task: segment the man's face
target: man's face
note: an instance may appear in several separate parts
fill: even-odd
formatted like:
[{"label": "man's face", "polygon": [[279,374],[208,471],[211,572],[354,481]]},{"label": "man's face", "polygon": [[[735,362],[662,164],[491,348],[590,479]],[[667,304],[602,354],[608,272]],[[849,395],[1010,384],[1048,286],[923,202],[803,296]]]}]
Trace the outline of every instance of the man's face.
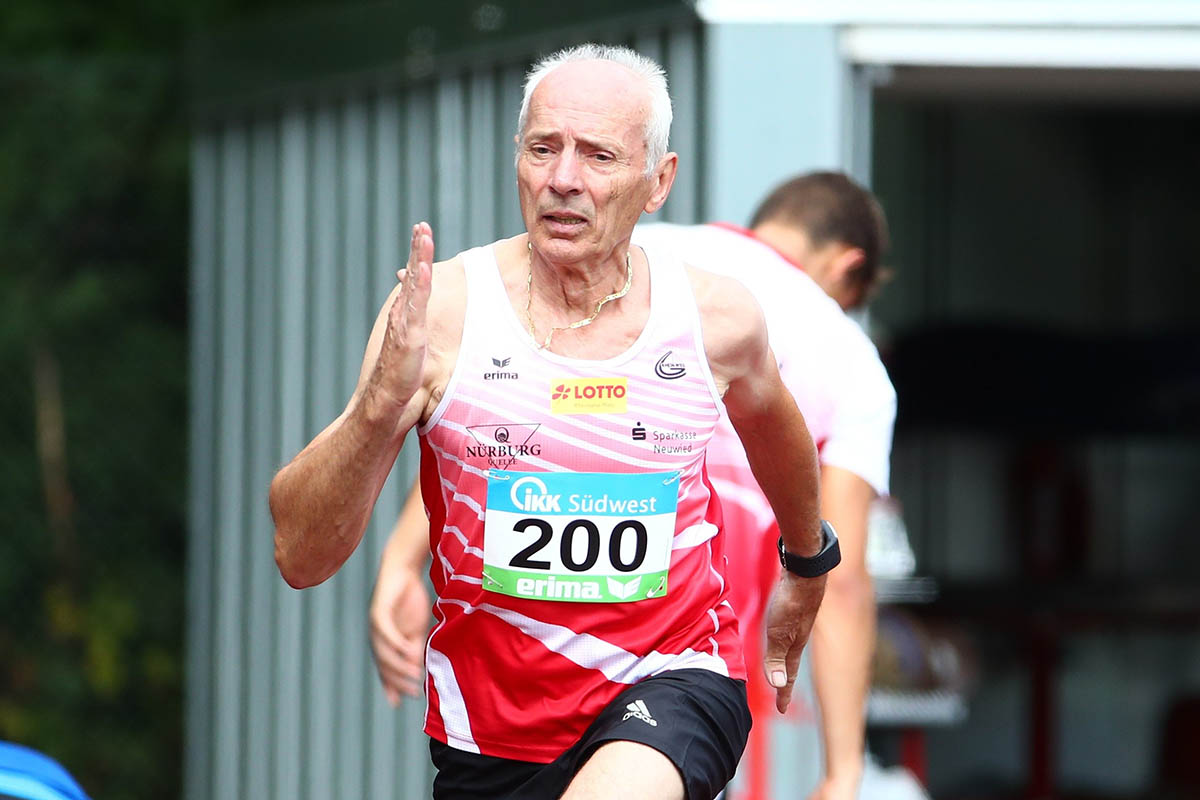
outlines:
[{"label": "man's face", "polygon": [[518,141],[517,181],[522,214],[533,245],[553,262],[572,263],[609,258],[618,247],[622,259],[635,222],[643,211],[655,211],[667,195],[657,198],[662,179],[645,177],[645,124],[650,100],[645,86],[629,69],[610,62],[589,61],[566,64],[544,77],[531,96],[526,126]]}]

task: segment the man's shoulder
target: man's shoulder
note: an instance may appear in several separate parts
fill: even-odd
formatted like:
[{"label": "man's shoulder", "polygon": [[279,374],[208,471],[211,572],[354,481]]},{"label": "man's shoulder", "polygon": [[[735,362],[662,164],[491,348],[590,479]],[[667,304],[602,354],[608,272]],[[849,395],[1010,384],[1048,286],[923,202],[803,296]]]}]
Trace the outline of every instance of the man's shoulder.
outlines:
[{"label": "man's shoulder", "polygon": [[476,290],[491,291],[491,283],[498,273],[501,285],[513,281],[512,272],[520,272],[523,280],[527,262],[526,249],[522,236],[518,235],[461,251],[443,261],[433,264],[433,280],[430,299],[429,321],[456,330],[460,329],[465,315],[469,287],[474,286]]},{"label": "man's shoulder", "polygon": [[736,350],[741,347],[750,346],[761,336],[764,343],[767,339],[767,328],[761,306],[752,292],[741,283],[727,276],[711,272],[690,264],[685,264],[684,268],[694,296],[707,348],[729,349]]},{"label": "man's shoulder", "polygon": [[485,270],[498,271],[505,264],[510,264],[520,261],[524,270],[527,259],[521,234],[462,250],[444,261],[435,263],[434,267],[435,293],[438,288],[438,281],[449,292],[465,292],[471,275],[481,275]]},{"label": "man's shoulder", "polygon": [[860,324],[845,313],[837,303],[816,286],[816,296],[801,284],[781,282],[762,303],[772,347],[780,361],[785,380],[790,386],[796,381],[815,385],[831,396],[846,392],[865,392],[871,395],[886,395],[892,391],[891,383],[874,342]]},{"label": "man's shoulder", "polygon": [[876,346],[864,329],[831,299],[831,305],[813,305],[805,313],[795,315],[790,319],[784,342],[779,345],[772,338],[772,343],[781,357],[790,358],[810,369],[840,376],[843,382],[876,384],[885,382],[890,388],[890,382]]},{"label": "man's shoulder", "polygon": [[806,273],[750,232],[731,225],[719,224],[682,225],[666,223],[652,223],[636,226],[633,241],[645,247],[668,249],[689,264],[714,273],[731,277],[749,288],[770,315],[772,306],[780,305],[783,313],[794,313],[812,306],[827,306],[832,302],[834,310],[840,311],[835,304]]},{"label": "man's shoulder", "polygon": [[695,297],[702,319],[708,314],[715,313],[749,319],[761,318],[762,312],[755,296],[743,283],[729,276],[710,271],[700,266],[684,261],[684,268]]},{"label": "man's shoulder", "polygon": [[466,306],[467,288],[466,268],[462,252],[442,261],[434,262],[432,270],[432,278],[427,319],[432,331],[457,334],[461,329]]},{"label": "man's shoulder", "polygon": [[448,293],[452,295],[465,291],[466,282],[465,253],[461,252],[445,260],[434,262],[432,269],[432,288],[431,301],[440,294],[444,295]]},{"label": "man's shoulder", "polygon": [[682,224],[656,222],[639,224],[634,229],[633,242],[644,247],[671,249],[686,261],[713,272],[731,274],[721,267],[730,257],[745,258],[772,253],[771,249],[751,237],[741,235],[727,227],[715,224]]},{"label": "man's shoulder", "polygon": [[694,297],[699,318],[704,350],[717,385],[722,394],[733,378],[743,373],[747,365],[758,362],[754,354],[766,351],[769,338],[762,311],[753,294],[739,282],[728,277],[685,264],[684,269]]},{"label": "man's shoulder", "polygon": [[875,416],[876,411],[894,414],[895,391],[875,344],[857,323],[839,310],[836,317],[831,317],[820,326],[808,328],[776,345],[777,338],[771,338],[773,348],[779,360],[784,382],[796,396],[825,407],[838,418],[852,419]]}]

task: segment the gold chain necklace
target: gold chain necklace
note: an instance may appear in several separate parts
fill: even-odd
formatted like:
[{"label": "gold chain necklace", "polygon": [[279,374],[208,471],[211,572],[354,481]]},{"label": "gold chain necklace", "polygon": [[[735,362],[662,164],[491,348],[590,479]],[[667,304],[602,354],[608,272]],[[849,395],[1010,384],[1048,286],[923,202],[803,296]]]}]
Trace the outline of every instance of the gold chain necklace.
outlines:
[{"label": "gold chain necklace", "polygon": [[[616,292],[608,295],[598,301],[595,310],[587,317],[565,326],[556,326],[552,327],[542,343],[537,345],[539,350],[548,348],[555,332],[575,329],[587,326],[594,321],[606,303],[624,297],[630,289],[632,281],[632,271],[630,253],[627,249],[626,258],[626,280],[623,288]],[[529,244],[529,271],[527,281],[527,300],[525,313],[531,338],[537,343],[537,337],[534,323],[531,313],[532,289],[532,245]]]}]

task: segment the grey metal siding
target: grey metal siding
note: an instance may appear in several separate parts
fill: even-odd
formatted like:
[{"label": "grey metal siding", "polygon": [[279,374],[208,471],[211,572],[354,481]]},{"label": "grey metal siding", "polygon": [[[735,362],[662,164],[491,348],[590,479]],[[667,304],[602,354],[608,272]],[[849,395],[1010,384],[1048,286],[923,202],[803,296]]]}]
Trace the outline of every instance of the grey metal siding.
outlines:
[{"label": "grey metal siding", "polygon": [[[307,128],[303,109],[291,108],[284,112],[281,123],[280,241],[277,345],[280,359],[278,392],[272,403],[279,413],[280,439],[275,463],[279,465],[305,445],[309,428],[305,412],[308,340],[307,323],[307,201]],[[271,713],[277,723],[271,734],[274,742],[274,798],[301,797],[302,725],[303,693],[300,688],[303,676],[302,631],[305,623],[301,597],[279,580],[273,580],[276,590],[274,645],[276,654],[275,683],[272,698],[253,698],[248,702],[273,702]]]},{"label": "grey metal siding", "polygon": [[211,506],[214,498],[215,418],[213,385],[215,370],[216,255],[215,251],[217,160],[212,135],[196,136],[192,146],[190,290],[190,381],[191,389],[189,443],[189,534],[187,564],[187,650],[184,793],[189,798],[210,797],[212,730],[211,701],[214,676],[207,655],[212,649],[212,532],[214,527]]},{"label": "grey metal siding", "polygon": [[[275,569],[266,491],[271,475],[339,412],[353,389],[371,325],[407,255],[408,228],[422,218],[432,222],[439,258],[522,230],[513,169],[513,136],[526,60],[509,58],[411,85],[363,85],[335,95],[315,92],[225,118],[211,118],[196,128],[192,149],[192,379],[186,799],[262,798],[313,800],[428,797],[431,775],[423,724],[424,702],[408,700],[398,712],[385,703],[370,656],[366,615],[375,568],[416,466],[416,447],[406,445],[378,503],[363,544],[335,577],[302,593],[286,586]],[[700,207],[700,32],[652,30],[628,41],[667,65],[677,109],[672,141],[684,165],[662,218],[693,222]]]},{"label": "grey metal siding", "polygon": [[244,647],[246,652],[245,713],[241,734],[244,751],[243,797],[270,797],[271,736],[262,734],[272,730],[271,704],[250,699],[271,697],[275,664],[272,631],[275,621],[273,610],[276,583],[270,521],[262,511],[261,495],[256,496],[252,489],[266,485],[274,471],[279,437],[275,404],[279,361],[274,343],[278,317],[279,191],[279,127],[272,125],[256,125],[251,142],[250,230],[251,244],[248,307],[254,311],[249,326],[248,432],[245,441],[250,450],[247,481],[252,490],[245,504],[247,534],[250,538],[245,573],[246,578]]},{"label": "grey metal siding", "polygon": [[247,243],[248,147],[245,127],[239,124],[224,131],[220,147],[222,171],[219,205],[221,228],[218,316],[218,345],[217,482],[214,573],[215,599],[215,627],[214,758],[213,777],[216,796],[235,797],[239,782],[241,684],[245,676],[240,619],[245,606],[241,575],[246,562],[243,508],[254,487],[247,486],[245,471],[245,394],[247,309],[246,305]]}]

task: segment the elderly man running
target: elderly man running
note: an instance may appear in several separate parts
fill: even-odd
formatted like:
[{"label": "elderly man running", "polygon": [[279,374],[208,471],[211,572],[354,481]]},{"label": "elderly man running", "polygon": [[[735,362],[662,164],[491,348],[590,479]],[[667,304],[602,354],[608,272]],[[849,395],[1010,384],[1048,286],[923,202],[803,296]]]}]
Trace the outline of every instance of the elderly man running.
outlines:
[{"label": "elderly man running", "polygon": [[428,639],[426,729],[436,767],[435,797],[710,798],[730,779],[750,724],[737,624],[726,597],[720,510],[706,478],[704,453],[724,406],[776,516],[796,573],[781,578],[768,612],[765,672],[784,708],[823,592],[825,571],[837,561],[836,541],[819,519],[816,448],[770,353],[762,311],[735,281],[689,268],[668,252],[630,246],[634,223],[666,201],[678,160],[666,148],[671,106],[661,67],[625,49],[584,46],[549,57],[530,71],[518,125],[516,182],[527,232],[433,265],[433,232],[424,222],[414,227],[407,269],[375,321],[356,389],[345,410],[274,478],[270,495],[280,572],[293,587],[312,586],[333,574],[355,549],[408,429],[419,428],[422,493],[430,515],[436,626]]}]

